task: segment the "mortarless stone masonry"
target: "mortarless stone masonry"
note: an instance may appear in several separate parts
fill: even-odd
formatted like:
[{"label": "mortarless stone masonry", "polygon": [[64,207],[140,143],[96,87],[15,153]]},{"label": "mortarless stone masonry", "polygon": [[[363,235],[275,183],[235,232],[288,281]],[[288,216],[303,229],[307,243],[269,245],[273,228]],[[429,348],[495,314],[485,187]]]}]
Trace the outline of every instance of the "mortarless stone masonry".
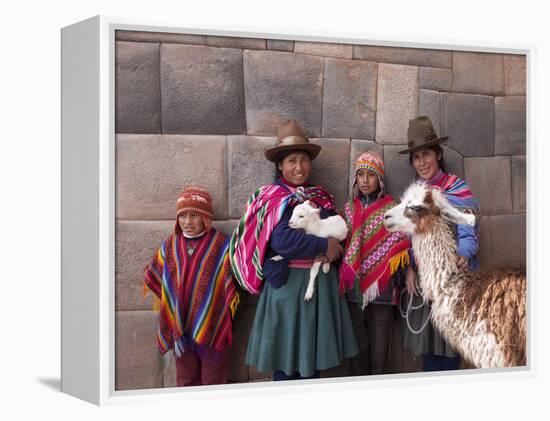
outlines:
[{"label": "mortarless stone masonry", "polygon": [[[314,142],[324,148],[312,165],[311,182],[323,184],[334,196],[340,210],[352,189],[355,159],[364,151],[376,151],[385,158],[387,191],[397,199],[415,176],[407,155],[397,153],[406,147],[408,120],[420,115],[430,115],[439,136],[448,135],[450,140],[442,144],[448,171],[464,177],[481,203],[480,245],[479,256],[483,268],[526,262],[526,56],[517,55],[326,43],[301,41],[124,31],[116,33],[116,335],[116,389],[120,390],[176,386],[174,358],[160,359],[155,341],[157,314],[151,310],[151,298],[141,298],[143,270],[156,248],[173,227],[175,200],[185,184],[200,184],[209,190],[214,200],[215,227],[230,235],[242,214],[246,200],[256,188],[273,180],[276,166],[265,160],[264,150],[276,144],[276,127],[288,118],[296,118]],[[267,381],[271,375],[244,365],[244,357],[258,297],[243,293],[241,306],[235,319],[230,382]],[[400,330],[396,320],[386,372],[420,371],[419,361],[400,345]],[[321,377],[354,374],[346,361],[341,366],[322,372]]]}]

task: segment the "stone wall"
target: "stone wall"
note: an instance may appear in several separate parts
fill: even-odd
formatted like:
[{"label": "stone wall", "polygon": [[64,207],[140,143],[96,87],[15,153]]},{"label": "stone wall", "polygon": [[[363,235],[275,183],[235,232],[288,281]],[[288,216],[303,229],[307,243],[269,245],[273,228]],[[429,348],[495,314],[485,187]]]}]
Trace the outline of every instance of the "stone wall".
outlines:
[{"label": "stone wall", "polygon": [[[376,149],[385,159],[388,191],[398,197],[414,177],[406,155],[397,154],[407,142],[408,120],[422,114],[430,116],[438,134],[450,136],[444,147],[448,170],[466,179],[480,202],[482,213],[479,257],[484,268],[504,264],[526,264],[526,64],[524,56],[481,53],[227,37],[118,31],[116,37],[116,142],[117,199],[116,266],[116,386],[117,390],[175,386],[174,360],[161,361],[155,344],[156,314],[152,311],[150,298],[142,299],[142,275],[144,267],[173,226],[175,201],[184,184],[200,183],[210,191],[214,200],[215,226],[229,234],[242,214],[245,201],[256,187],[273,181],[275,166],[264,159],[263,151],[275,144],[276,127],[289,118],[296,118],[313,141],[324,148],[313,164],[312,182],[324,185],[333,193],[340,208],[348,196],[353,175],[352,166],[359,153]],[[268,379],[270,375],[242,365],[257,298],[245,295],[235,323],[235,341],[230,380],[240,382]],[[418,363],[401,345],[396,323],[387,372],[418,371]],[[346,366],[325,372],[323,376],[346,374]]]}]

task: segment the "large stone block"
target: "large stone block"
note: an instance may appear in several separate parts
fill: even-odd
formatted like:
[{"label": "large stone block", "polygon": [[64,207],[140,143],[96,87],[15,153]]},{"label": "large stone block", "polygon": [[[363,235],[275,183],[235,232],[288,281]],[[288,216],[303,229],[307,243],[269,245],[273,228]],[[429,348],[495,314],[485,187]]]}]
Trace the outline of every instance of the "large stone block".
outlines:
[{"label": "large stone block", "polygon": [[526,56],[522,55],[504,55],[505,88],[505,95],[526,95]]},{"label": "large stone block", "polygon": [[230,236],[237,225],[239,221],[238,219],[232,219],[234,220],[217,221],[213,221],[212,226],[223,233]]},{"label": "large stone block", "polygon": [[355,179],[355,163],[358,158],[362,154],[366,152],[373,152],[378,154],[382,159],[384,155],[383,150],[383,146],[376,143],[375,141],[365,140],[352,139],[351,142],[350,154],[349,169],[349,187],[348,191],[351,193]]},{"label": "large stone block", "polygon": [[405,64],[409,65],[433,67],[444,68],[451,68],[452,60],[451,51],[430,49],[372,46],[357,45],[354,48],[353,58],[384,63]]},{"label": "large stone block", "polygon": [[513,212],[516,213],[526,212],[526,179],[527,175],[526,170],[526,156],[512,156],[512,190]]},{"label": "large stone block", "polygon": [[491,254],[491,267],[502,266],[526,266],[526,214],[517,214],[515,215],[490,216]]},{"label": "large stone block", "polygon": [[439,92],[432,90],[419,89],[419,99],[418,112],[419,116],[428,116],[432,122],[433,126],[438,136],[441,132],[440,119],[440,108],[441,110],[440,101],[440,96]]},{"label": "large stone block", "polygon": [[184,186],[191,184],[199,185],[207,189],[212,196],[215,219],[227,219],[227,181],[226,136],[140,135],[118,135],[116,156],[117,208],[117,219],[140,219],[173,220],[175,213],[175,203]]},{"label": "large stone block", "polygon": [[163,133],[206,134],[241,134],[246,133],[243,78],[242,51],[234,49],[187,45],[161,44],[162,107],[162,123]]},{"label": "large stone block", "polygon": [[495,123],[494,108],[494,98],[489,96],[441,93],[441,136],[449,135],[448,145],[465,157],[480,156],[490,156],[494,154],[494,127]]},{"label": "large stone block", "polygon": [[229,198],[229,216],[232,218],[238,218],[242,217],[247,200],[253,194],[255,190],[263,185],[272,183],[275,179],[276,173],[275,164],[269,161],[265,157],[264,152],[268,149],[275,146],[277,142],[277,138],[271,137],[235,136],[228,136]]},{"label": "large stone block", "polygon": [[245,357],[252,326],[255,314],[256,307],[252,305],[243,305],[242,302],[237,311],[237,313],[233,323],[233,344],[231,350],[230,368],[229,379],[232,382],[248,382],[249,372],[248,366],[245,365]]},{"label": "large stone block", "polygon": [[307,42],[295,41],[294,53],[299,53],[322,56],[340,58],[347,59],[351,59],[353,55],[353,46],[348,44],[325,43],[317,42]]},{"label": "large stone block", "polygon": [[315,185],[320,185],[327,189],[334,197],[335,203],[338,210],[343,209],[344,204],[348,197],[349,164],[350,146],[350,139],[310,139],[311,143],[322,145],[322,150],[318,156],[312,163],[312,169],[309,181]]},{"label": "large stone block", "polygon": [[452,149],[442,144],[443,154],[445,165],[446,172],[456,175],[464,179],[464,158],[458,153]]},{"label": "large stone block", "polygon": [[525,154],[526,148],[526,99],[522,96],[514,97],[499,97],[495,98],[495,154],[500,155],[520,155]]},{"label": "large stone block", "polygon": [[246,118],[248,130],[248,134],[273,136],[276,132],[278,127],[288,119],[295,118],[309,136],[320,136],[321,130],[321,108],[322,104],[323,58],[313,56],[273,51],[255,51],[247,50],[243,52],[244,58],[244,72],[246,103]]},{"label": "large stone block", "polygon": [[157,388],[163,387],[161,356],[158,351],[156,339],[158,320],[158,313],[153,311],[116,311],[115,316],[116,333],[115,338],[115,390],[127,390]]},{"label": "large stone block", "polygon": [[512,213],[511,170],[511,161],[510,157],[481,157],[479,158],[465,158],[464,162],[465,170],[465,179],[471,188],[480,205],[482,215],[495,215]]},{"label": "large stone block", "polygon": [[502,54],[477,53],[469,52],[453,52],[453,64],[452,68],[453,74],[453,91],[456,92],[481,94],[492,95],[504,95],[504,58]]},{"label": "large stone block", "polygon": [[419,67],[419,88],[440,91],[451,91],[452,87],[452,71],[448,69],[425,67]]},{"label": "large stone block", "polygon": [[418,103],[418,68],[413,66],[409,66],[390,64],[379,64],[378,69],[378,79],[376,129],[376,139],[379,143],[386,144],[401,144],[407,142],[407,132],[409,120],[417,117]]},{"label": "large stone block", "polygon": [[159,44],[127,42],[116,42],[115,99],[116,107],[115,124],[117,133],[160,133],[161,127],[160,65],[159,58]]},{"label": "large stone block", "polygon": [[206,41],[207,45],[215,47],[237,48],[240,49],[253,49],[266,50],[266,39],[250,38],[235,37],[215,36],[207,36]]},{"label": "large stone block", "polygon": [[415,174],[414,170],[409,163],[409,154],[399,154],[398,152],[406,148],[405,144],[398,146],[384,146],[385,179],[386,192],[392,195],[395,199],[399,199],[406,189],[415,179]]},{"label": "large stone block", "polygon": [[377,76],[377,63],[327,58],[325,62],[323,100],[323,106],[322,133],[326,137],[374,139],[375,133]]},{"label": "large stone block", "polygon": [[151,260],[163,241],[173,230],[175,223],[175,218],[171,221],[121,221],[117,222],[116,237],[115,306],[116,310],[151,310],[154,293],[149,293],[145,299],[142,294],[145,267]]},{"label": "large stone block", "polygon": [[202,45],[206,44],[206,36],[204,35],[182,34],[158,32],[134,31],[124,31],[118,30],[114,32],[116,41],[125,41],[142,42],[163,43],[186,44]]},{"label": "large stone block", "polygon": [[268,39],[267,42],[267,49],[272,50],[287,52],[293,52],[294,50],[294,41],[282,40],[272,40]]}]

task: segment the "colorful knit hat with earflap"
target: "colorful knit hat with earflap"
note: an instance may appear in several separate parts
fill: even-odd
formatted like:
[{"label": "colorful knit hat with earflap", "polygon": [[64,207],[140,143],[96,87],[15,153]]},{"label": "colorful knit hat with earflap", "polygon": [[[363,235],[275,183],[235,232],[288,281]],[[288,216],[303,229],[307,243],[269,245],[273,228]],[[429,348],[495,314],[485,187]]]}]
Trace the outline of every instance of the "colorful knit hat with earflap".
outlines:
[{"label": "colorful knit hat with earflap", "polygon": [[[176,209],[177,213],[176,220],[182,212],[193,212],[201,215],[207,231],[210,231],[213,215],[212,200],[210,194],[203,188],[196,186],[186,186],[183,190],[178,199],[176,205]],[[181,229],[177,221],[175,229],[176,233],[181,233]]]},{"label": "colorful knit hat with earflap", "polygon": [[[365,169],[374,173],[377,175],[380,187],[380,192],[379,197],[383,197],[385,193],[384,178],[384,163],[381,157],[377,154],[373,152],[365,152],[358,157],[355,164],[355,173],[357,176],[357,171],[361,169]],[[355,187],[357,180],[355,177],[354,187]]]}]

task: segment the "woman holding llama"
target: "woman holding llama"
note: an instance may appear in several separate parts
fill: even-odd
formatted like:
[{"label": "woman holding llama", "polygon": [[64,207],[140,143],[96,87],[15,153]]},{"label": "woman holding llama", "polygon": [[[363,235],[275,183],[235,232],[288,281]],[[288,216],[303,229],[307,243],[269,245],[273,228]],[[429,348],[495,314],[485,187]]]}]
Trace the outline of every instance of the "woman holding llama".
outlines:
[{"label": "woman holding llama", "polygon": [[260,294],[245,360],[247,365],[253,365],[263,372],[273,371],[273,380],[287,380],[319,377],[319,371],[337,366],[346,358],[354,357],[358,351],[346,299],[339,292],[337,271],[333,263],[328,273],[319,271],[315,293],[310,301],[303,300],[309,280],[309,269],[320,255],[327,262],[333,262],[341,256],[343,249],[337,240],[317,237],[289,227],[288,223],[296,205],[308,200],[320,209],[322,219],[335,214],[335,209],[332,196],[322,187],[309,185],[307,181],[311,170],[311,162],[319,153],[322,147],[310,143],[304,133],[294,120],[289,120],[278,129],[278,145],[265,152],[266,159],[276,164],[277,178],[273,184],[259,188],[249,200],[243,217],[233,233],[230,245],[230,254],[233,271],[237,280],[242,287],[253,294]]},{"label": "woman holding llama", "polygon": [[[408,148],[398,153],[404,154],[409,153],[409,162],[415,170],[418,179],[440,189],[452,205],[466,212],[479,214],[479,205],[465,181],[454,175],[445,172],[445,167],[443,153],[440,143],[448,139],[448,136],[438,137],[429,118],[424,115],[410,121],[408,131]],[[407,293],[401,302],[403,308],[410,304],[407,312],[407,328],[403,328],[403,335],[404,345],[418,355],[422,355],[423,371],[454,370],[460,368],[460,357],[442,338],[437,330],[427,321],[430,313],[430,307],[429,303],[422,304],[422,299],[415,282],[417,276],[413,265],[407,269],[406,279]],[[457,249],[458,253],[456,257],[459,268],[466,270],[475,270],[479,268],[479,263],[476,256],[478,249],[477,227],[466,225],[456,225]],[[416,329],[423,325],[428,323],[425,329],[418,333],[411,332],[411,328]]]},{"label": "woman holding llama", "polygon": [[348,235],[345,254],[340,271],[340,288],[350,291],[349,298],[350,302],[359,301],[363,310],[361,318],[366,321],[368,333],[370,368],[368,374],[382,374],[391,336],[394,316],[394,306],[399,298],[398,287],[404,285],[406,267],[409,263],[409,250],[411,245],[405,234],[400,232],[390,233],[384,228],[383,215],[396,204],[391,196],[385,194],[384,179],[384,162],[376,153],[366,152],[357,159],[355,165],[355,178],[352,196],[345,206],[344,217],[348,226]]}]

